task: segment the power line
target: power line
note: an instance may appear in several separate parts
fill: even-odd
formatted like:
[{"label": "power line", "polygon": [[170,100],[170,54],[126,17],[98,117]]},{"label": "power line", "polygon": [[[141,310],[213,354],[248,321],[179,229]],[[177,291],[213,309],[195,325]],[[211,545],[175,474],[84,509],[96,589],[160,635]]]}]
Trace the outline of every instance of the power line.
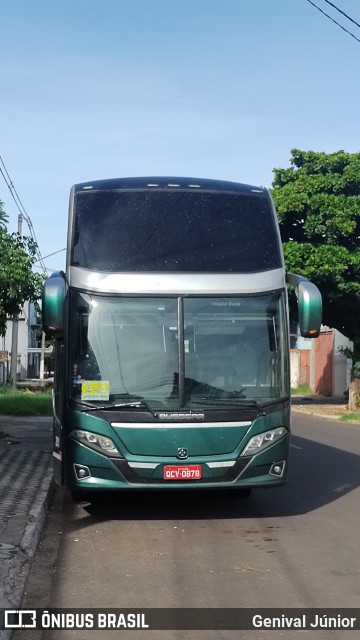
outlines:
[{"label": "power line", "polygon": [[351,32],[344,27],[338,22],[331,17],[330,15],[325,12],[317,5],[311,0],[307,0],[307,2],[308,2],[319,11],[329,19],[352,37],[358,42],[360,43],[360,39],[358,38]]},{"label": "power line", "polygon": [[8,172],[5,164],[2,157],[0,155],[0,162],[4,170],[4,172],[0,166],[0,171],[4,179],[4,180],[10,191],[11,195],[20,214],[25,220],[27,224],[32,238],[35,243],[36,247],[36,251],[39,261],[44,272],[47,271],[40,251],[35,232],[32,222],[29,215],[28,215],[22,202],[18,194],[11,178]]},{"label": "power line", "polygon": [[[31,220],[25,209],[25,208],[19,196],[8,172],[4,162],[0,155],[0,161],[6,173],[6,175],[9,181],[5,180],[10,192],[17,207],[20,213],[24,218],[29,228],[30,234],[36,245],[36,251],[42,268],[45,269],[45,268],[38,244],[34,228]],[[3,172],[1,172],[4,178],[5,179]]]},{"label": "power line", "polygon": [[[63,248],[45,256],[44,257],[43,259],[45,259],[49,257],[64,251],[66,251],[66,247],[64,248]],[[36,264],[37,264],[37,262],[33,263]]]},{"label": "power line", "polygon": [[360,28],[360,24],[353,19],[338,7],[333,3],[329,0],[325,0],[325,2],[326,2],[349,20],[354,23],[354,24]]},{"label": "power line", "polygon": [[[66,247],[64,248],[63,248],[45,256],[44,255],[44,259],[48,258],[61,252],[66,251]],[[45,268],[45,271],[50,273],[58,270],[59,269],[51,268]],[[37,268],[37,262],[35,262],[33,266]]]}]

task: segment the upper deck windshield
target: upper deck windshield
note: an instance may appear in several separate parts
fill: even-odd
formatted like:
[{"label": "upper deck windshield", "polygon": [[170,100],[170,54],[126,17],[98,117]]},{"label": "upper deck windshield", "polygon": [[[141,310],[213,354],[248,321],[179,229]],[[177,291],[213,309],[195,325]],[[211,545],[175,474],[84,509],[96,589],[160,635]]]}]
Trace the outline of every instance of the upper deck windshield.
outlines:
[{"label": "upper deck windshield", "polygon": [[254,296],[229,297],[149,298],[112,297],[71,291],[70,362],[70,396],[77,401],[95,406],[126,402],[144,402],[151,410],[194,408],[233,408],[242,401],[253,400],[264,403],[287,395],[288,378],[284,325],[284,294],[278,293]]},{"label": "upper deck windshield", "polygon": [[236,192],[175,189],[163,189],[155,190],[137,189],[139,190],[85,191],[75,195],[74,227],[71,251],[71,265],[102,272],[170,272],[249,273],[281,267],[280,244],[273,212],[267,193]]}]

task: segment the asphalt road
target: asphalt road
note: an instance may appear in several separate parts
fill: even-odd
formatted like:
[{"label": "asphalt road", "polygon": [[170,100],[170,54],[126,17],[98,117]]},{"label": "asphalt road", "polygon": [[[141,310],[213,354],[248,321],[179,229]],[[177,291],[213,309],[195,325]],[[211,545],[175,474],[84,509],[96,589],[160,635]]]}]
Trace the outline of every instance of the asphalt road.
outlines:
[{"label": "asphalt road", "polygon": [[[343,608],[360,607],[359,496],[360,472],[360,426],[294,413],[290,474],[287,486],[278,489],[254,491],[249,499],[242,499],[231,493],[193,493],[131,494],[108,498],[97,504],[75,505],[67,492],[56,491],[39,552],[31,572],[23,607],[84,607],[88,608],[195,607],[274,607]],[[313,640],[355,638],[358,632],[313,630],[309,632],[267,631],[91,631],[45,631],[41,640],[116,638],[150,640],[221,639],[299,638],[300,632]],[[33,640],[40,638],[40,632],[21,631],[14,633],[13,640]]]}]

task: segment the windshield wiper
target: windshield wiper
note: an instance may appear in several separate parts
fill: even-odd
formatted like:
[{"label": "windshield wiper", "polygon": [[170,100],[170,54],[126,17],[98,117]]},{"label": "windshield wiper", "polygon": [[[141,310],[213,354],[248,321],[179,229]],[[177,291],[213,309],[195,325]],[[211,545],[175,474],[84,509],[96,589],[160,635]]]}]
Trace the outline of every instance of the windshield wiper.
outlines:
[{"label": "windshield wiper", "polygon": [[199,406],[200,405],[209,406],[213,407],[217,409],[225,409],[229,407],[233,408],[239,406],[237,407],[248,409],[255,408],[260,416],[266,415],[261,404],[255,400],[241,398],[227,397],[223,396],[218,398],[205,398],[201,400],[191,400],[192,404]]},{"label": "windshield wiper", "polygon": [[266,415],[263,408],[263,405],[256,401],[257,400],[247,399],[241,399],[241,398],[237,400],[234,399],[230,399],[230,404],[233,405],[238,404],[243,408],[256,408],[259,414],[259,415],[263,416]]},{"label": "windshield wiper", "polygon": [[80,411],[87,412],[99,410],[106,411],[117,410],[129,408],[136,408],[145,409],[151,413],[155,417],[156,417],[153,411],[146,402],[140,400],[136,400],[130,402],[114,403],[106,405],[89,405],[82,402],[81,403],[85,408]]}]

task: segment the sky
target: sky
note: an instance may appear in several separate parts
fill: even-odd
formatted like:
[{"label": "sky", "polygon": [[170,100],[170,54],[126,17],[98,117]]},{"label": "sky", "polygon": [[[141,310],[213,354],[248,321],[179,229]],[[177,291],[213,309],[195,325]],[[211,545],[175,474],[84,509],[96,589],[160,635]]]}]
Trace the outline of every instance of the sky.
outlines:
[{"label": "sky", "polygon": [[[271,187],[274,168],[290,166],[291,149],[359,152],[360,44],[304,0],[0,0],[0,154],[34,229],[48,273],[65,267],[68,202],[72,184],[98,179],[135,176],[181,176],[199,178],[215,178]],[[7,185],[0,174],[0,198],[9,217],[8,231],[16,231],[18,212]],[[360,39],[360,29],[323,0],[313,2]],[[336,5],[360,24],[360,3],[356,0],[333,0]],[[23,234],[30,234],[24,222]]]}]

